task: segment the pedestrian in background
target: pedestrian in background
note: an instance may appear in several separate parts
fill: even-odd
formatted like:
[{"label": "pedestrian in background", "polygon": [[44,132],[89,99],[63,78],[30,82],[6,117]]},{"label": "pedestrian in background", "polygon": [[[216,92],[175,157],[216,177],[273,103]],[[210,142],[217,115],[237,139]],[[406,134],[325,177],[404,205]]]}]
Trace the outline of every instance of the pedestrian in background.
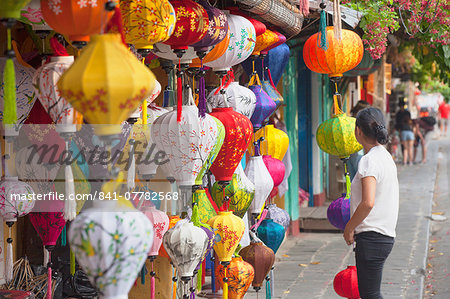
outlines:
[{"label": "pedestrian in background", "polygon": [[444,100],[440,105],[438,110],[440,119],[440,126],[441,136],[447,136],[447,130],[449,122],[450,109],[450,105]]},{"label": "pedestrian in background", "polygon": [[411,115],[409,111],[405,109],[405,102],[401,101],[399,104],[400,109],[396,115],[396,129],[399,131],[402,148],[403,160],[403,165],[412,165],[413,152],[414,136]]},{"label": "pedestrian in background", "polygon": [[344,239],[349,246],[356,241],[355,251],[359,293],[362,299],[378,299],[382,298],[380,289],[384,264],[393,247],[396,234],[395,230],[397,222],[399,206],[399,189],[396,165],[390,153],[382,146],[388,142],[388,133],[382,112],[378,109],[370,107],[360,111],[356,116],[355,138],[363,145],[364,154],[359,163],[358,170],[352,182],[351,192],[351,218],[344,229]]}]

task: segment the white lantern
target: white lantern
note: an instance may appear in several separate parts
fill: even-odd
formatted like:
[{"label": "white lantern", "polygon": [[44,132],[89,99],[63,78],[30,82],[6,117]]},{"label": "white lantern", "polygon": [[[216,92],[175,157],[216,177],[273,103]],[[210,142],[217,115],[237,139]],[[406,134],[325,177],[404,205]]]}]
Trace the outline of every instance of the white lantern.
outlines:
[{"label": "white lantern", "polygon": [[28,196],[33,194],[33,189],[26,183],[18,180],[18,177],[5,177],[0,184],[0,214],[4,221],[16,221],[18,217],[21,217],[27,215],[33,209],[35,201]]},{"label": "white lantern", "polygon": [[[170,60],[173,62],[177,65],[179,61],[179,59],[172,49],[171,46],[163,43],[156,43],[151,50],[155,55],[161,58],[165,59]],[[188,47],[188,48],[181,58],[181,63],[184,64],[189,64],[191,63],[193,59],[197,58],[197,56],[196,52],[193,47]]]},{"label": "white lantern", "polygon": [[21,17],[20,21],[30,25],[31,25],[33,31],[52,31],[53,29],[46,23],[42,14],[41,9],[40,0],[32,0],[29,4],[24,7],[21,12]]},{"label": "white lantern", "polygon": [[91,282],[97,289],[101,298],[127,299],[129,291],[134,283],[139,272],[144,264],[153,241],[153,226],[146,216],[137,210],[122,206],[118,207],[116,201],[94,201],[94,207],[83,212],[71,223],[68,236],[71,248],[75,255],[79,264],[85,272]]},{"label": "white lantern", "polygon": [[245,173],[249,180],[252,181],[255,186],[255,195],[248,211],[253,214],[260,214],[264,205],[265,201],[270,194],[273,188],[274,184],[272,178],[263,161],[262,156],[254,156],[250,158],[250,159],[245,168]]},{"label": "white lantern", "polygon": [[230,38],[229,46],[223,55],[217,59],[204,64],[207,66],[213,68],[214,71],[228,71],[231,67],[240,63],[247,59],[251,54],[255,46],[256,36],[255,28],[250,21],[243,17],[227,13],[227,17],[229,26]]},{"label": "white lantern", "polygon": [[[256,96],[250,89],[239,84],[239,82],[233,82],[225,89],[225,97],[221,96],[218,92],[216,95],[218,88],[214,90],[208,95],[207,100],[207,107],[210,113],[212,110],[212,108],[229,107],[233,107],[233,110],[246,116],[250,119],[255,109],[256,103]],[[223,102],[224,98],[226,99],[226,103]]]}]

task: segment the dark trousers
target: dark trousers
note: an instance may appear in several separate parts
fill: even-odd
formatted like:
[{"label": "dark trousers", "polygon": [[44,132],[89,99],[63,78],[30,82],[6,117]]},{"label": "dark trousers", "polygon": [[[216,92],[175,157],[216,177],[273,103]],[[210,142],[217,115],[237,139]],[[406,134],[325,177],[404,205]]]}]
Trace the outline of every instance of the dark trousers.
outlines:
[{"label": "dark trousers", "polygon": [[356,247],[355,247],[358,282],[358,286],[361,299],[383,299],[380,289],[381,285],[383,266],[394,245],[394,238],[375,232],[371,231],[369,232],[363,232],[355,235]]}]

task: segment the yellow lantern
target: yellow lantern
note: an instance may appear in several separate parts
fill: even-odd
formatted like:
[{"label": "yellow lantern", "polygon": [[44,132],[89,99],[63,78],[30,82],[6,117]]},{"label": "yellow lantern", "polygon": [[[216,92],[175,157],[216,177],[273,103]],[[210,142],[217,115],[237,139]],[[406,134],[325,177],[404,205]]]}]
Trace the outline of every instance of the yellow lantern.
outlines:
[{"label": "yellow lantern", "polygon": [[63,97],[78,111],[83,114],[85,120],[91,125],[101,125],[94,128],[96,134],[101,136],[118,134],[121,130],[121,123],[126,120],[131,113],[136,110],[143,100],[151,95],[155,85],[155,77],[152,72],[133,55],[122,43],[119,34],[92,35],[91,41],[72,65],[62,76],[58,82],[58,87]]},{"label": "yellow lantern", "polygon": [[166,41],[172,34],[174,30],[176,21],[175,11],[172,5],[166,0],[120,0],[120,8],[122,13],[123,19],[125,37],[126,43],[133,44],[138,49],[152,49],[155,43]]},{"label": "yellow lantern", "polygon": [[261,51],[278,41],[279,37],[276,33],[270,30],[266,29],[266,31],[262,34],[256,37],[256,41],[254,51],[253,49],[252,55],[256,55],[257,56],[261,54]]},{"label": "yellow lantern", "polygon": [[237,216],[235,216],[231,211],[221,211],[218,215],[211,218],[207,223],[213,228],[216,233],[215,238],[214,249],[218,256],[221,262],[230,262],[233,254],[235,251],[244,233],[245,226],[243,220]]},{"label": "yellow lantern", "polygon": [[[262,141],[260,147],[260,151],[262,155],[269,155],[276,159],[281,161],[286,153],[288,149],[289,143],[289,138],[287,134],[283,131],[274,127],[273,125],[267,125],[257,131],[254,135],[254,140],[258,140],[259,138],[264,137],[264,141]],[[254,156],[254,147],[252,142],[248,148],[250,155]]]}]

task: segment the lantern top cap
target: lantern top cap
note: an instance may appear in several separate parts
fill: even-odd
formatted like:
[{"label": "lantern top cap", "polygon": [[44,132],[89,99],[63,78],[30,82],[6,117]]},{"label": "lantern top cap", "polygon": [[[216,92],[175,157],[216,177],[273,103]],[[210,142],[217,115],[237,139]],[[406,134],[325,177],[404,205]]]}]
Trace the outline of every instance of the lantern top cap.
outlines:
[{"label": "lantern top cap", "polygon": [[219,211],[219,215],[222,215],[223,216],[232,214],[232,211]]}]

